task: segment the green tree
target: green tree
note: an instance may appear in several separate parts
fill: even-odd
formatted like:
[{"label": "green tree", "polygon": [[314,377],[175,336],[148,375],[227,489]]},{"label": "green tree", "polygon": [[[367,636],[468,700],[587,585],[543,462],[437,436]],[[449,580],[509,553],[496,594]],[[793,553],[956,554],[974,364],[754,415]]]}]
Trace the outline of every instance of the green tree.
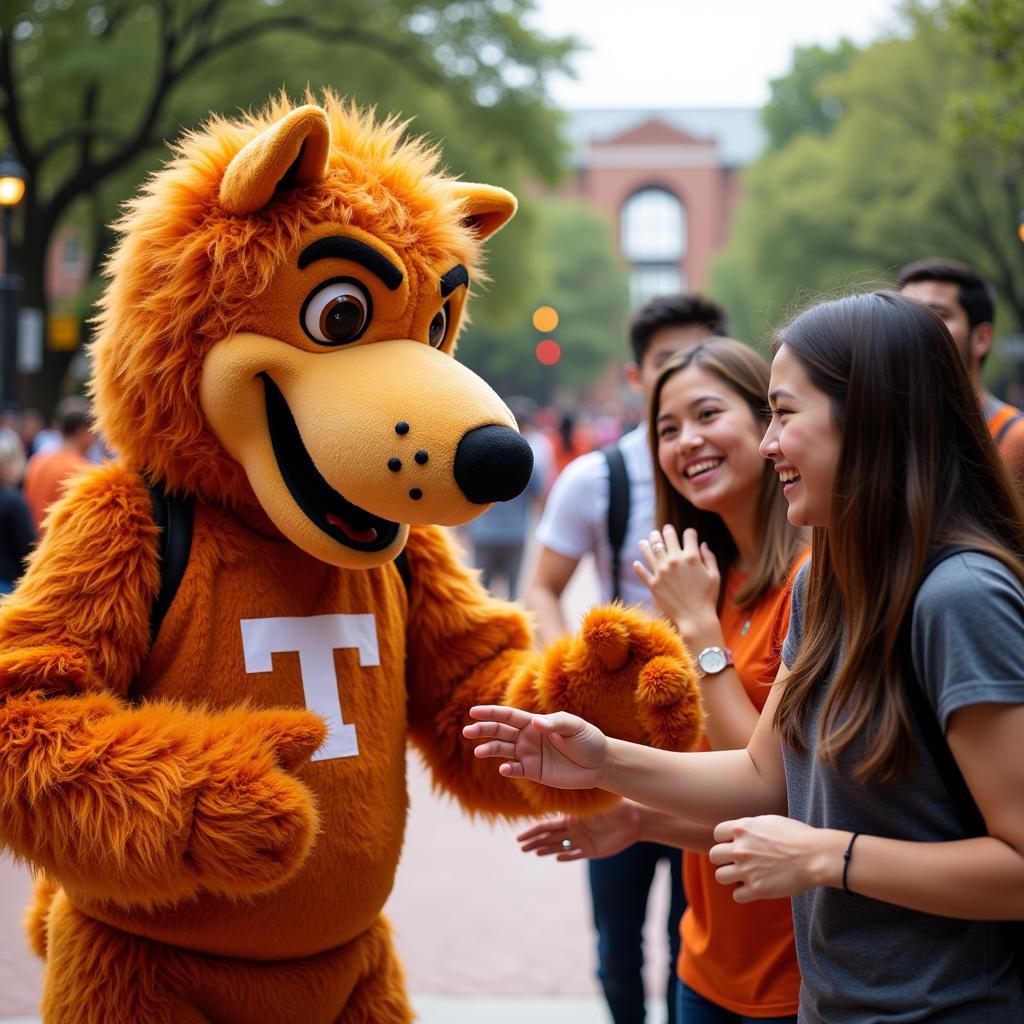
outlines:
[{"label": "green tree", "polygon": [[[525,179],[555,181],[562,167],[557,114],[545,104],[544,82],[548,71],[563,67],[575,43],[566,39],[547,39],[523,26],[523,15],[533,7],[532,0],[351,0],[329,6],[310,0],[6,0],[0,15],[0,143],[9,143],[29,174],[14,257],[24,280],[23,303],[46,310],[45,255],[57,229],[71,218],[89,228],[97,266],[111,241],[104,226],[149,169],[161,161],[164,144],[214,111],[227,113],[256,104],[283,86],[294,96],[327,85],[364,103],[417,118],[412,130],[442,140],[449,165],[466,176],[516,187]],[[49,393],[31,396],[47,405],[68,356],[49,352],[43,382]],[[522,242],[530,218],[495,245],[494,267],[510,261],[506,253]]]},{"label": "green tree", "polygon": [[817,44],[798,48],[794,51],[791,69],[788,73],[770,82],[771,99],[762,110],[762,121],[768,136],[767,148],[771,151],[780,150],[796,136],[804,133],[825,136],[833,130],[842,112],[842,103],[829,86],[831,77],[847,68],[858,51],[856,44],[844,38],[832,50]]},{"label": "green tree", "polygon": [[817,294],[891,284],[895,268],[915,258],[940,253],[973,263],[993,282],[1018,322],[1024,322],[1024,259],[1014,232],[1017,208],[994,167],[983,155],[966,152],[949,126],[949,98],[972,83],[975,70],[944,10],[912,4],[905,8],[906,34],[881,40],[854,56],[846,71],[829,78],[829,87],[842,105],[842,115],[829,136],[798,133],[778,151],[766,153],[745,175],[746,199],[738,212],[730,243],[716,265],[711,289],[729,306],[740,336],[760,339],[793,308]]},{"label": "green tree", "polygon": [[1024,166],[1024,64],[1024,0],[965,0],[953,8],[950,16],[953,27],[960,33],[967,52],[974,62],[975,76],[970,87],[952,97],[952,112],[964,149],[984,152],[994,164],[1006,186],[1015,191],[1014,200],[1020,209],[1024,202],[1019,183]]},{"label": "green tree", "polygon": [[[524,258],[532,270],[530,287],[503,321],[475,322],[465,330],[459,346],[459,358],[475,369],[503,394],[526,393],[543,402],[551,397],[555,386],[579,390],[588,386],[614,357],[625,355],[625,328],[628,315],[628,274],[617,251],[612,228],[607,219],[585,204],[549,198],[528,201],[525,208],[538,221],[536,244]],[[550,335],[561,347],[562,357],[554,367],[542,366],[535,357],[535,346],[544,337],[532,325],[532,313],[540,306],[552,306],[560,316],[558,326]]]}]

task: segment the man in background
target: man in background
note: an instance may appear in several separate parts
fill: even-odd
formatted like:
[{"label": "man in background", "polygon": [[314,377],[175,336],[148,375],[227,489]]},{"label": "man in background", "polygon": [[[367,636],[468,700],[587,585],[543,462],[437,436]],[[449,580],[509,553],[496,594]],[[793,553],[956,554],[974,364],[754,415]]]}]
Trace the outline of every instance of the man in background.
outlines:
[{"label": "man in background", "polygon": [[993,344],[994,336],[995,299],[993,290],[972,266],[951,259],[936,257],[911,262],[900,271],[897,288],[904,294],[925,304],[943,320],[961,353],[982,407],[991,434],[1019,489],[1024,493],[1024,414],[1018,409],[999,400],[985,389],[982,379],[982,368]]},{"label": "man in background", "polygon": [[92,428],[91,415],[87,408],[75,407],[64,413],[58,422],[62,440],[58,447],[38,452],[29,459],[22,488],[36,528],[40,530],[46,511],[59,497],[68,479],[91,465],[86,454],[94,444],[95,438]]}]

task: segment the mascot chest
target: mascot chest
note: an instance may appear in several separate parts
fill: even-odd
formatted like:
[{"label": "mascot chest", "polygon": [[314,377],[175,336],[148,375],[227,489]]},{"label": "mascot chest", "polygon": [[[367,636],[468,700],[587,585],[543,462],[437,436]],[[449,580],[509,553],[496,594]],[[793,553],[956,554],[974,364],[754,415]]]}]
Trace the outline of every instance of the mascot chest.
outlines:
[{"label": "mascot chest", "polygon": [[[363,762],[404,748],[406,709],[405,670],[406,594],[398,572],[390,565],[372,570],[341,570],[315,560],[281,538],[252,529],[222,511],[196,505],[192,549],[183,579],[137,681],[135,697],[142,699],[171,699],[218,709],[244,702],[261,707],[306,707],[322,715],[330,728],[327,742],[314,757],[314,764],[358,772]],[[356,762],[344,769],[341,762]]]}]

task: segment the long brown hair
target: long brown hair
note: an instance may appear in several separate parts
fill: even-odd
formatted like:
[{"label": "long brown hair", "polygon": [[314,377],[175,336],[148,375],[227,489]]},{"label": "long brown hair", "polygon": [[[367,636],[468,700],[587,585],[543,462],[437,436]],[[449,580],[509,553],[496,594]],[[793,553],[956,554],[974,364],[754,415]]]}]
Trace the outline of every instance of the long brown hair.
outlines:
[{"label": "long brown hair", "polygon": [[779,332],[776,340],[796,356],[814,387],[828,395],[840,442],[828,529],[813,530],[811,570],[803,603],[805,621],[800,651],[778,706],[774,723],[784,743],[805,752],[808,718],[815,689],[837,667],[821,715],[817,755],[833,769],[855,738],[870,731],[873,743],[854,769],[856,778],[894,781],[916,765],[916,745],[903,691],[899,637],[931,549],[962,543],[999,559],[1024,583],[1024,509],[991,437],[962,358],[942,321],[924,305],[894,292],[881,291],[829,301],[804,311]]},{"label": "long brown hair", "polygon": [[[658,458],[659,443],[657,422],[663,388],[675,374],[695,365],[717,377],[747,404],[755,421],[767,427],[770,417],[767,400],[770,370],[766,361],[749,347],[733,339],[713,338],[676,354],[664,365],[654,387],[649,408],[649,440],[654,468],[657,525],[671,523],[681,535],[684,528],[694,528],[716,557],[724,581],[737,556],[737,547],[723,520],[716,513],[699,509],[674,489],[661,467]],[[771,464],[765,461],[758,493],[756,524],[757,555],[748,579],[737,595],[736,604],[748,611],[770,590],[781,585],[787,577],[797,553],[807,543],[801,532],[790,525],[787,518],[787,503]]]}]

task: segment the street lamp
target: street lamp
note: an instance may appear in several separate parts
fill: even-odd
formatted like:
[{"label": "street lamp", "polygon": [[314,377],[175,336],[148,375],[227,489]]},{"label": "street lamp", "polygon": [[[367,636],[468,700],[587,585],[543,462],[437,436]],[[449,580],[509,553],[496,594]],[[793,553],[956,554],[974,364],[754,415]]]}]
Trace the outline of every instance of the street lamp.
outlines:
[{"label": "street lamp", "polygon": [[0,208],[2,212],[2,230],[4,238],[4,272],[0,280],[0,370],[0,399],[5,405],[16,402],[17,395],[16,390],[17,344],[16,337],[16,296],[21,287],[21,279],[14,274],[12,255],[12,226],[13,210],[21,201],[24,195],[26,174],[25,168],[19,163],[12,149],[8,148],[0,162]]}]

